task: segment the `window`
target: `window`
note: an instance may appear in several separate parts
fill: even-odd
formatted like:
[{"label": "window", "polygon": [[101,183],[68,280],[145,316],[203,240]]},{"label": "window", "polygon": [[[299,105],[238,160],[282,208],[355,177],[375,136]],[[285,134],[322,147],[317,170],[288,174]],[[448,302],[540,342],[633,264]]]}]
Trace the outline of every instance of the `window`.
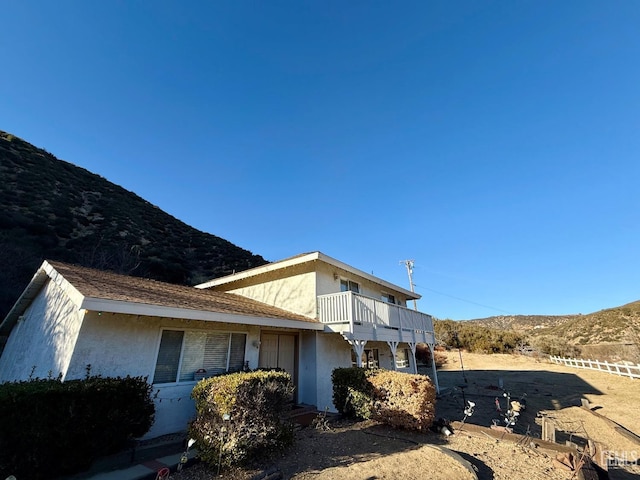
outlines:
[{"label": "window", "polygon": [[342,292],[349,291],[351,291],[355,293],[359,293],[359,284],[355,282],[349,280],[341,279],[340,282],[340,288]]},{"label": "window", "polygon": [[381,300],[387,303],[394,304],[396,303],[395,296],[391,294],[384,293],[383,292],[381,298],[383,299]]},{"label": "window", "polygon": [[238,371],[243,369],[246,339],[246,334],[240,333],[189,331],[163,330],[153,380],[153,384],[193,381],[195,372],[205,370],[207,377],[231,371]]},{"label": "window", "polygon": [[409,361],[409,350],[407,349],[398,349],[396,352],[396,367],[399,368],[407,368],[410,366]]},{"label": "window", "polygon": [[[378,349],[367,349],[363,351],[362,358],[362,366],[366,368],[375,368],[379,366],[379,362]],[[352,361],[352,366],[357,366],[357,360],[355,352],[352,349],[351,353]]]}]

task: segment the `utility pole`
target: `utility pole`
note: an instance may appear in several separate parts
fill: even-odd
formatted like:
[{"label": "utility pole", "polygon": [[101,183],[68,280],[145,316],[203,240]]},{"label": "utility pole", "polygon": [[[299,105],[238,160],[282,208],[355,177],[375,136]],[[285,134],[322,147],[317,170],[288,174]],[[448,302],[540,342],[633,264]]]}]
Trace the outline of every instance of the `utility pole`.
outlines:
[{"label": "utility pole", "polygon": [[[400,261],[401,264],[404,263],[407,269],[408,276],[409,278],[410,288],[411,292],[415,293],[414,286],[412,278],[413,269],[414,265],[414,260],[403,260],[405,261]],[[415,299],[413,300],[414,306],[414,310],[418,311],[417,307],[417,303]]]}]

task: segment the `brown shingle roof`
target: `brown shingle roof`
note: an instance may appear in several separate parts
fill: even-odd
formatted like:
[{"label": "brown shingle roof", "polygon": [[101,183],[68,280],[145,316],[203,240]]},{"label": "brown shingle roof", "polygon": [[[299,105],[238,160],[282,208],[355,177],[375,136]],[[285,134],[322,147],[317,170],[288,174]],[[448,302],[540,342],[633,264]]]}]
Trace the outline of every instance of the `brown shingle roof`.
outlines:
[{"label": "brown shingle roof", "polygon": [[162,282],[87,268],[56,261],[47,262],[84,296],[92,298],[200,311],[243,315],[319,323],[317,320],[306,317],[235,294],[201,289]]}]

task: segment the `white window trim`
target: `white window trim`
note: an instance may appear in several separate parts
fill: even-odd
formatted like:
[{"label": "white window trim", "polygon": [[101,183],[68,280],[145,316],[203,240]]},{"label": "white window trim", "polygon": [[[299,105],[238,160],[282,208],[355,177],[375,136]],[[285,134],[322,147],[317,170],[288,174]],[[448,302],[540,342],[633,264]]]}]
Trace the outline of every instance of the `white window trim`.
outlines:
[{"label": "white window trim", "polygon": [[[246,357],[246,342],[248,339],[248,332],[240,330],[217,330],[197,328],[185,328],[161,327],[157,340],[155,352],[155,358],[152,369],[152,374],[150,377],[155,377],[155,371],[157,364],[160,347],[163,334],[164,331],[181,331],[186,334],[188,332],[213,333],[226,333],[230,335],[228,344],[227,353],[226,371],[228,372],[229,368],[231,348],[231,334],[236,333],[245,335],[245,359]],[[176,376],[176,381],[172,382],[154,383],[155,378],[153,378],[151,384],[155,386],[172,386],[196,384],[196,380],[179,381],[179,379],[182,368],[183,358],[185,347],[185,340],[183,336]]]},{"label": "white window trim", "polygon": [[[381,294],[381,299],[382,301],[391,305],[396,305],[398,304],[398,300],[395,294],[382,291]],[[392,297],[394,301],[392,302],[385,300],[384,297],[388,297],[386,298]]]},{"label": "white window trim", "polygon": [[[401,368],[404,369],[409,368],[411,367],[411,363],[410,359],[411,357],[409,349],[405,348],[399,348],[396,353],[395,359],[396,365],[397,368]],[[406,360],[400,360],[398,359],[398,355],[400,351],[404,351],[404,356],[406,356]],[[401,366],[398,362],[402,362],[405,363],[406,361],[406,365]]]},{"label": "white window trim", "polygon": [[[342,287],[342,281],[347,282],[347,288],[346,292],[352,291],[350,292],[357,294],[362,294],[361,287],[361,283],[350,279],[345,277],[340,277],[339,281],[340,283],[340,291],[343,292]],[[353,284],[357,285],[358,292],[354,291],[349,288],[349,284]]]}]

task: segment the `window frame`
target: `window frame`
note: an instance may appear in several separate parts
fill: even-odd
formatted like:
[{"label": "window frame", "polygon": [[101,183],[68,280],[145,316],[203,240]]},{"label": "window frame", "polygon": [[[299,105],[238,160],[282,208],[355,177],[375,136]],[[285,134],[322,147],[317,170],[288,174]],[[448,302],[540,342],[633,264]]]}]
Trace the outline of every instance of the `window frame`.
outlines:
[{"label": "window frame", "polygon": [[[380,368],[379,353],[379,348],[370,348],[364,350],[362,355],[366,358],[366,361],[363,360],[363,368]],[[355,351],[351,348],[351,361],[352,367],[357,366],[357,359]],[[369,356],[369,352],[371,352],[373,356],[373,361],[374,367],[370,366]]]},{"label": "window frame", "polygon": [[[340,292],[346,292],[350,291],[357,294],[360,294],[360,285],[359,283],[346,278],[340,278]],[[343,289],[343,285],[346,285],[346,289]],[[352,286],[355,286],[355,289],[352,288]]]},{"label": "window frame", "polygon": [[[245,345],[243,355],[243,364],[246,364],[246,353],[248,338],[248,332],[237,330],[216,330],[206,329],[161,327],[157,342],[156,350],[153,368],[151,385],[158,385],[166,386],[177,385],[184,385],[195,384],[199,380],[180,380],[182,373],[182,369],[184,362],[186,340],[188,332],[210,334],[224,334],[228,335],[228,340],[225,371],[222,374],[229,372],[231,357],[232,335],[237,334],[245,335],[244,341]],[[160,353],[161,342],[165,331],[183,332],[175,380],[170,382],[155,382],[156,371],[158,364],[158,357]],[[215,374],[204,377],[207,378],[221,374]]]},{"label": "window frame", "polygon": [[389,304],[393,305],[397,305],[398,303],[396,299],[395,295],[383,291],[381,294],[381,300],[386,303]]},{"label": "window frame", "polygon": [[[411,356],[408,348],[399,348],[396,350],[395,359],[395,364],[396,368],[410,368],[411,366]],[[405,353],[403,354],[405,358],[403,359],[398,358],[401,351]],[[400,362],[404,363],[401,367]],[[405,364],[406,361],[406,366]]]}]

